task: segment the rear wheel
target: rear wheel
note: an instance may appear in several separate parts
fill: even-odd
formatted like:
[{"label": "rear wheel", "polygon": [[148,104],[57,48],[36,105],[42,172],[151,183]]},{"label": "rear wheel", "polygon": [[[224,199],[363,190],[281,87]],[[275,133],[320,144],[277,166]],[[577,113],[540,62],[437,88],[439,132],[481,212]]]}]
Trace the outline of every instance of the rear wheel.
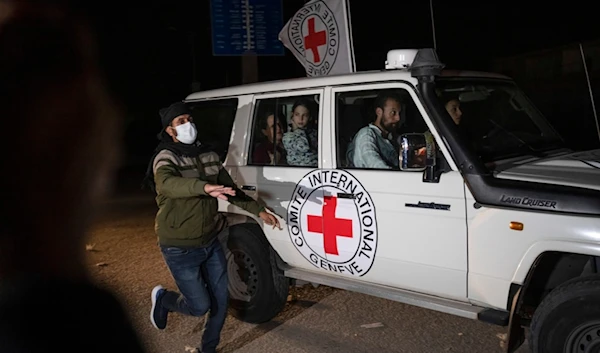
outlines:
[{"label": "rear wheel", "polygon": [[229,229],[226,254],[228,269],[230,305],[233,315],[240,320],[251,323],[261,323],[271,320],[282,310],[287,300],[289,288],[289,281],[275,264],[275,254],[264,236],[261,227],[256,224],[246,223],[233,226]]},{"label": "rear wheel", "polygon": [[547,295],[535,312],[531,325],[530,345],[533,353],[600,353],[600,277],[595,277],[580,278],[569,281],[559,286]]}]

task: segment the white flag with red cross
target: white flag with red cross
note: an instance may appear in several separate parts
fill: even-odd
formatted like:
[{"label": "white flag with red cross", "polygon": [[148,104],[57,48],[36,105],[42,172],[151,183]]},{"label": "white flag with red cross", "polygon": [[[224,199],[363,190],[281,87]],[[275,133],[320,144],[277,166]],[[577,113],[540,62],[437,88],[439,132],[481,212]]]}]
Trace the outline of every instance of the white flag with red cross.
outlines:
[{"label": "white flag with red cross", "polygon": [[279,39],[294,55],[306,69],[307,76],[320,76],[351,73],[355,71],[355,67],[348,2],[347,0],[311,0],[295,13],[293,17],[288,21],[279,34]]}]

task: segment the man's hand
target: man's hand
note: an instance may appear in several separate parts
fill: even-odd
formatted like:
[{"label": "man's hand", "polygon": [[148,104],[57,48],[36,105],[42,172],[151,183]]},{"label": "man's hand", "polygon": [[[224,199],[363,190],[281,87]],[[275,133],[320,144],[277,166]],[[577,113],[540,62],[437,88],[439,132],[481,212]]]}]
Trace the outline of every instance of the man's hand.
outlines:
[{"label": "man's hand", "polygon": [[265,211],[263,211],[259,213],[259,217],[262,219],[265,224],[272,225],[274,230],[277,226],[277,228],[281,229],[280,224],[277,218],[273,215]]},{"label": "man's hand", "polygon": [[206,194],[216,198],[224,200],[228,200],[228,199],[227,195],[231,196],[235,196],[236,194],[235,190],[232,189],[234,188],[229,187],[225,187],[222,185],[205,184],[207,185],[204,186],[204,190]]}]

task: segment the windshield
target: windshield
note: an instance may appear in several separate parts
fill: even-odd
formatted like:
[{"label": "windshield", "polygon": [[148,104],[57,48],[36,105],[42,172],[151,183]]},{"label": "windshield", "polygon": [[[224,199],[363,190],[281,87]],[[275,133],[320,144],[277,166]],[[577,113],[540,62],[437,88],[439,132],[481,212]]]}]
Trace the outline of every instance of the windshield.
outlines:
[{"label": "windshield", "polygon": [[463,78],[443,78],[437,81],[438,95],[449,114],[459,126],[463,136],[484,162],[520,156],[531,155],[543,156],[543,152],[552,149],[564,147],[563,140],[550,125],[546,119],[533,104],[513,82],[507,80]]}]

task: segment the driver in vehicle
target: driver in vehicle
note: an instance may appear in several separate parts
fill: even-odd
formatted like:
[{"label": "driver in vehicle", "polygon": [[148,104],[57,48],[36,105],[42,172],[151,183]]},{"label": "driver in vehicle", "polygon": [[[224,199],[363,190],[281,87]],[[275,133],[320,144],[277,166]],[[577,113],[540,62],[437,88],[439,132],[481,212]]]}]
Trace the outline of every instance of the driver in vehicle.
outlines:
[{"label": "driver in vehicle", "polygon": [[398,169],[399,165],[398,150],[397,146],[393,141],[392,135],[400,121],[401,103],[401,99],[399,95],[391,91],[383,91],[376,96],[375,105],[376,120],[358,131],[349,145],[347,153],[347,159],[351,167],[373,169]]},{"label": "driver in vehicle", "polygon": [[[441,99],[444,104],[446,110],[456,125],[460,124],[462,116],[462,112],[460,108],[460,103],[458,95],[449,95],[447,96],[442,96]],[[437,150],[434,137],[428,129],[424,134],[427,142],[428,149],[433,149]],[[421,152],[424,154],[425,150]]]},{"label": "driver in vehicle", "polygon": [[[460,126],[462,118],[463,113],[460,107],[461,103],[459,99],[459,95],[454,94],[444,95],[442,94],[440,98],[446,110],[456,125]],[[429,130],[424,133],[427,144],[428,151],[432,151],[437,152],[437,148],[434,137]],[[473,149],[477,150],[476,144],[472,137],[465,134],[465,130],[461,128],[460,131],[464,135],[465,139],[471,143]],[[496,166],[494,162],[488,162],[483,165],[490,170],[494,170]],[[423,157],[426,154],[422,153]]]},{"label": "driver in vehicle", "polygon": [[460,108],[460,102],[458,96],[450,96],[446,98],[445,102],[445,107],[447,111],[450,115],[456,125],[459,125],[461,121],[462,116],[462,112]]}]

